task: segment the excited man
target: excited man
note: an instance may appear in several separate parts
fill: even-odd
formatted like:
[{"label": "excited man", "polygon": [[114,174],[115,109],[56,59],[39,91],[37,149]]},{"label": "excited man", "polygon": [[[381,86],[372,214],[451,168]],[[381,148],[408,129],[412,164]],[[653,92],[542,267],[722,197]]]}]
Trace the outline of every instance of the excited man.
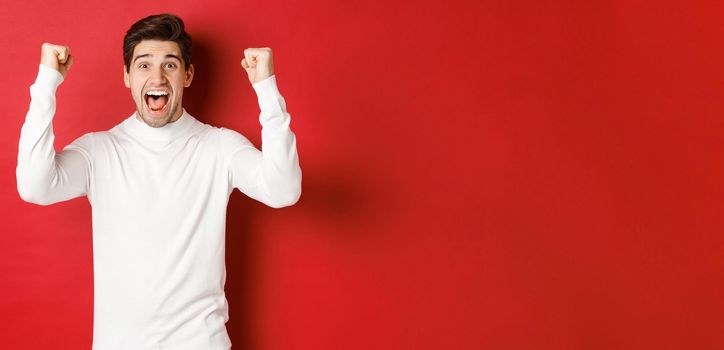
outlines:
[{"label": "excited man", "polygon": [[195,72],[191,63],[191,40],[181,19],[172,14],[148,16],[132,25],[124,39],[124,79],[136,106],[136,112],[109,130],[85,134],[55,154],[52,121],[55,111],[55,93],[74,61],[68,46],[43,44],[38,76],[30,88],[31,102],[21,131],[16,175],[19,194],[27,202],[46,205],[86,195],[92,207],[94,266],[94,350],[121,349],[207,350],[229,349],[231,345],[225,326],[229,315],[224,291],[225,275],[224,253],[226,209],[229,197],[234,188],[255,199],[276,208],[293,205],[301,195],[301,175],[295,141],[285,103],[277,88],[270,48],[246,48],[241,62],[258,97],[263,147],[261,153],[242,135],[232,130],[210,126],[195,119],[182,108],[183,90],[191,84]]}]

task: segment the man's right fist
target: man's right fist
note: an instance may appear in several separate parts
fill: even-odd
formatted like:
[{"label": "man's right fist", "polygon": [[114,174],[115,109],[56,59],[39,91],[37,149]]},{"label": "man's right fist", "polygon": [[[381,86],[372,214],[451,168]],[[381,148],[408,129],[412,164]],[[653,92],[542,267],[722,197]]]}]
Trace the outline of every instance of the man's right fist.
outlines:
[{"label": "man's right fist", "polygon": [[41,51],[41,64],[59,71],[64,78],[66,76],[73,63],[73,57],[70,53],[70,49],[68,46],[49,44],[51,43],[43,43]]}]

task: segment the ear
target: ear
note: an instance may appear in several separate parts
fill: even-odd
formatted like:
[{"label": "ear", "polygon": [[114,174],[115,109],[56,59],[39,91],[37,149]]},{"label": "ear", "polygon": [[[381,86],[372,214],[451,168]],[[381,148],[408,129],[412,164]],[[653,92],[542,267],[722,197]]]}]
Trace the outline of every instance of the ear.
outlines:
[{"label": "ear", "polygon": [[194,73],[194,68],[193,64],[190,64],[189,67],[188,71],[185,72],[186,74],[184,83],[184,87],[189,87],[193,79]]},{"label": "ear", "polygon": [[124,65],[124,81],[125,87],[130,88],[130,80],[126,65]]}]

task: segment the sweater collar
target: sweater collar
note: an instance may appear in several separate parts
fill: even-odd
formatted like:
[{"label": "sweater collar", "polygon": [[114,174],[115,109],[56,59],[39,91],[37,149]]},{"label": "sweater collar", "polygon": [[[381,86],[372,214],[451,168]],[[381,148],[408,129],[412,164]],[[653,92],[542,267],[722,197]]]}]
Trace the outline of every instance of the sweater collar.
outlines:
[{"label": "sweater collar", "polygon": [[155,128],[148,125],[137,118],[137,112],[133,113],[126,121],[131,135],[144,139],[148,139],[158,141],[171,141],[179,137],[182,133],[186,131],[191,124],[193,124],[194,118],[183,108],[183,112],[179,119],[174,122],[168,123],[161,127]]}]

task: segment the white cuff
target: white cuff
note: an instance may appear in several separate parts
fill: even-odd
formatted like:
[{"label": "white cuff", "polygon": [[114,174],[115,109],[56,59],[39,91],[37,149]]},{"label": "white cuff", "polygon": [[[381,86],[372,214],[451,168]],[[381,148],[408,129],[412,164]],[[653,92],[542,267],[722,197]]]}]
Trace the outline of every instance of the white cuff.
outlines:
[{"label": "white cuff", "polygon": [[53,93],[57,90],[58,86],[64,81],[64,78],[60,72],[54,69],[44,65],[39,64],[39,68],[37,76],[34,85],[41,88],[45,89],[49,89]]}]

